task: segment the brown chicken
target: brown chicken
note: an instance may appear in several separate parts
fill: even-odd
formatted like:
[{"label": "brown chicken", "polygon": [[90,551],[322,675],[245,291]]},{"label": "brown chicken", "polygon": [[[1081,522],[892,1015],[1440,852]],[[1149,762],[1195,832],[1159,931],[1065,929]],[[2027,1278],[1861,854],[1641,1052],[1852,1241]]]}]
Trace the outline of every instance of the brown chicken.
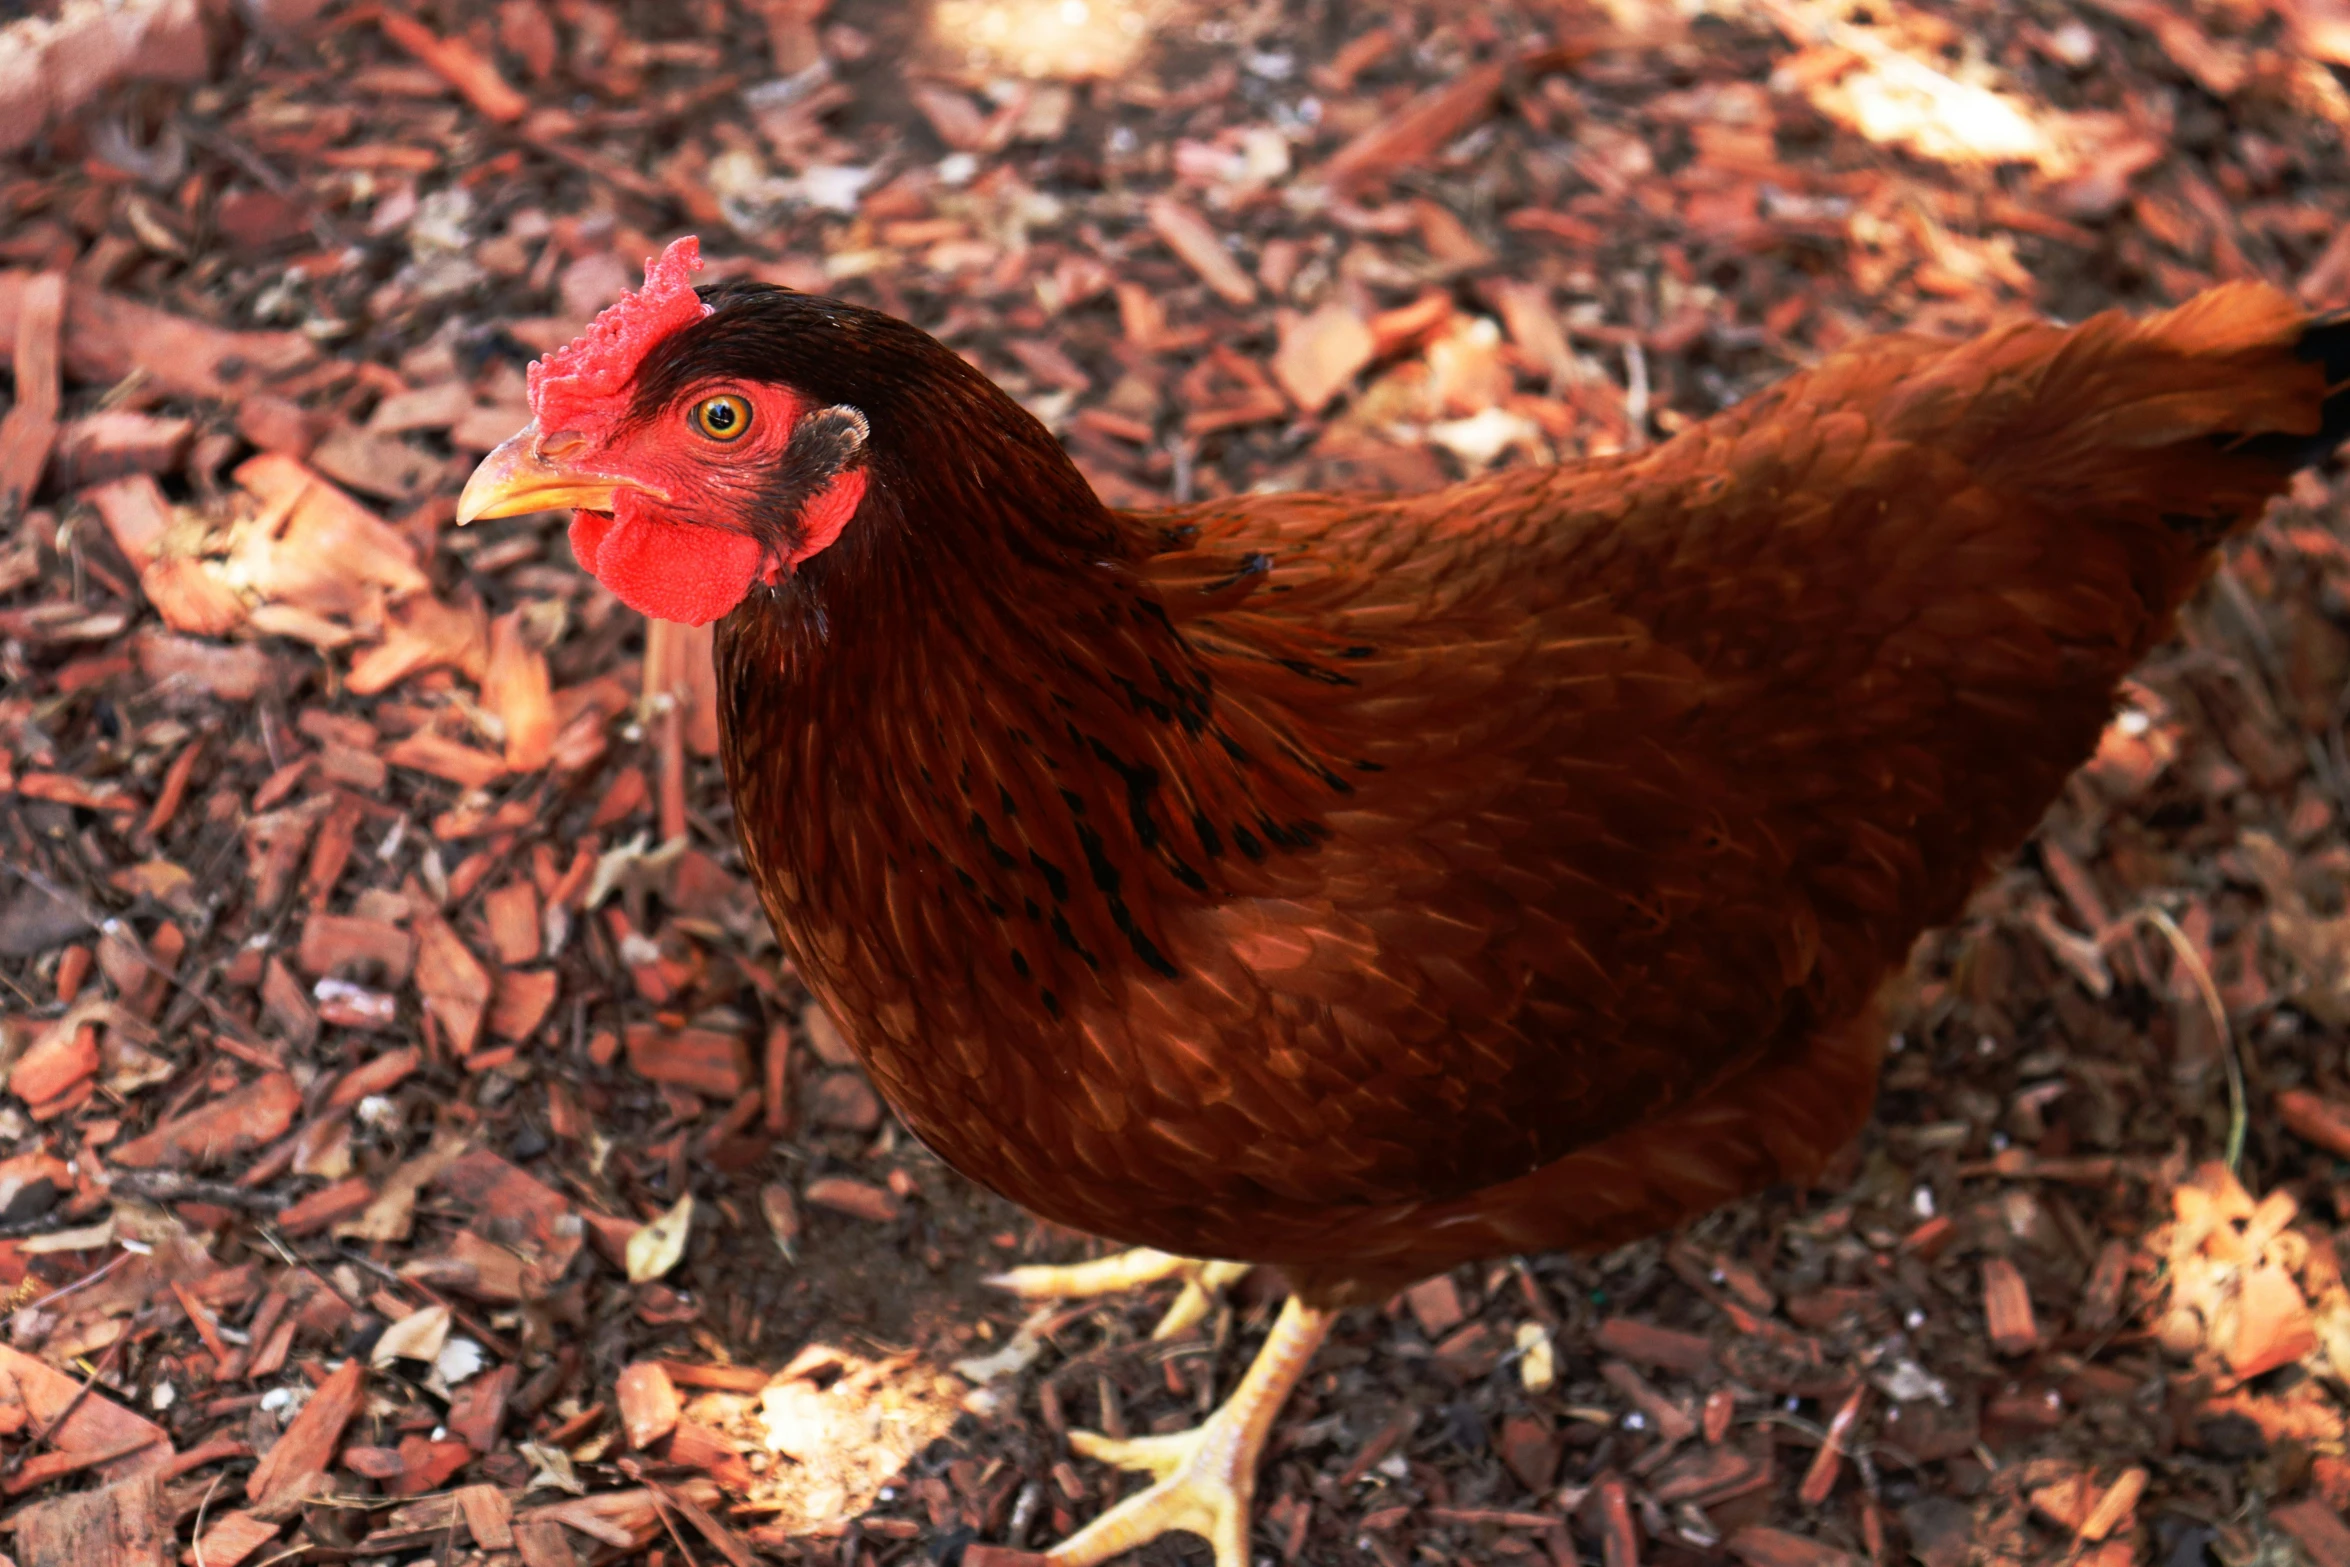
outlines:
[{"label": "brown chicken", "polygon": [[[1650,451],[1398,497],[1270,494],[1133,514],[1103,507],[1046,429],[952,352],[887,315],[748,282],[694,290],[685,240],[576,344],[532,368],[534,423],[485,461],[464,494],[463,519],[574,505],[578,557],[624,600],[656,617],[715,620],[725,763],[745,855],[784,945],[909,1127],[967,1176],[1059,1222],[1178,1255],[1280,1264],[1295,1290],[1255,1368],[1200,1431],[1084,1448],[1160,1479],[1051,1553],[1056,1564],[1096,1563],[1172,1527],[1208,1534],[1221,1567],[1244,1567],[1254,1463],[1274,1414],[1340,1307],[1491,1254],[1617,1245],[1824,1165],[1868,1115],[1886,1033],[1876,999],[1921,930],[1953,916],[1990,863],[2015,848],[2099,735],[2118,679],[2166,635],[2222,540],[2350,430],[2350,319],[2312,320],[2269,287],[2232,285],[2151,319],[2012,325],[1959,345],[1902,335],[1862,343]],[[1070,1288],[1102,1274],[1026,1275],[1027,1288]]]}]

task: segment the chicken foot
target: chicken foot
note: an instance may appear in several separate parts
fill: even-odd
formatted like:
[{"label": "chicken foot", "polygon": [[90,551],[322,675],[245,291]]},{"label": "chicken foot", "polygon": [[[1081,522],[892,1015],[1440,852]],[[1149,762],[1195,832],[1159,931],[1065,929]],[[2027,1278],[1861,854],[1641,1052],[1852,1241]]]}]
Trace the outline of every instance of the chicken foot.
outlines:
[{"label": "chicken foot", "polygon": [[1085,1262],[1058,1266],[1023,1266],[992,1277],[986,1282],[1027,1299],[1078,1298],[1120,1292],[1179,1277],[1184,1287],[1150,1335],[1154,1341],[1180,1337],[1203,1321],[1217,1294],[1247,1274],[1252,1264],[1185,1258],[1145,1247]]},{"label": "chicken foot", "polygon": [[1268,1339],[1233,1393],[1201,1426],[1185,1432],[1118,1440],[1083,1431],[1070,1432],[1070,1445],[1079,1454],[1154,1476],[1156,1483],[1110,1509],[1044,1556],[1053,1567],[1094,1567],[1167,1533],[1181,1529],[1207,1538],[1217,1567],[1250,1567],[1249,1534],[1258,1464],[1274,1419],[1329,1332],[1336,1312],[1306,1305],[1294,1295],[1285,1303]]}]

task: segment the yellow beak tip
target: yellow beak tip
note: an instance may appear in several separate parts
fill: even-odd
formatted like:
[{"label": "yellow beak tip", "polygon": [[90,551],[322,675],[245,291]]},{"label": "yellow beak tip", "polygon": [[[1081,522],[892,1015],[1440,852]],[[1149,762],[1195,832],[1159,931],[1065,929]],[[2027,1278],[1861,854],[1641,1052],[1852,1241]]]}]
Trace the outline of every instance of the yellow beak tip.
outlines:
[{"label": "yellow beak tip", "polygon": [[481,520],[568,508],[608,510],[624,481],[593,474],[570,471],[549,462],[537,451],[537,425],[533,422],[487,455],[469,478],[457,502],[456,521],[459,527]]}]

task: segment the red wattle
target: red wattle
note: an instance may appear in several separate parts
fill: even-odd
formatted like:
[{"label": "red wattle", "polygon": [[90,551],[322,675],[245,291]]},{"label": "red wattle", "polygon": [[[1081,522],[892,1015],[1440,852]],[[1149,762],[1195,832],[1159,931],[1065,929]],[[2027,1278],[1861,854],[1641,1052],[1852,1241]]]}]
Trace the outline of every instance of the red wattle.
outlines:
[{"label": "red wattle", "polygon": [[763,551],[755,539],[725,531],[665,521],[645,515],[632,504],[635,495],[624,492],[614,515],[577,511],[569,533],[575,558],[623,602],[647,616],[698,626],[722,617],[738,605],[756,580]]}]

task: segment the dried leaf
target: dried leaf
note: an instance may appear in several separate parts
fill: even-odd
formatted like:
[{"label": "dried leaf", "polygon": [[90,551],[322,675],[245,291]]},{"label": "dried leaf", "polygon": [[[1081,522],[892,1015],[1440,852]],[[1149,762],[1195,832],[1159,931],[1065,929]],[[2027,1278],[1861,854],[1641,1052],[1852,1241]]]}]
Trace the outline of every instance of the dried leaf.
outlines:
[{"label": "dried leaf", "polygon": [[1343,302],[1333,300],[1307,316],[1284,312],[1280,322],[1279,346],[1271,362],[1271,372],[1305,414],[1318,414],[1374,357],[1375,341],[1365,320]]},{"label": "dried leaf", "polygon": [[430,1364],[437,1360],[452,1328],[449,1308],[435,1302],[393,1322],[384,1329],[370,1353],[369,1362],[372,1367],[382,1368],[401,1358]]},{"label": "dried leaf", "polygon": [[673,1207],[656,1219],[639,1227],[629,1238],[626,1249],[626,1272],[630,1283],[643,1283],[663,1277],[682,1259],[690,1234],[695,1201],[690,1193],[680,1197]]}]

